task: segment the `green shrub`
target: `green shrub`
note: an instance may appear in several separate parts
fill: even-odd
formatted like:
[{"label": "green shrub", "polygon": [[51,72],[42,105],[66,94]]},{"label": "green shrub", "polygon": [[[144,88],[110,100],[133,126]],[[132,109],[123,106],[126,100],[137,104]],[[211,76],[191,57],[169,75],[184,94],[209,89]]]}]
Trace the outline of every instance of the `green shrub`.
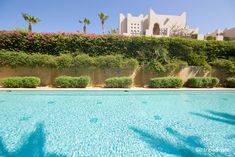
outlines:
[{"label": "green shrub", "polygon": [[1,84],[3,87],[10,88],[35,88],[39,86],[40,84],[40,78],[36,77],[8,77],[10,78],[5,78],[1,80]]},{"label": "green shrub", "polygon": [[105,87],[108,88],[127,88],[131,87],[132,83],[133,83],[132,78],[128,77],[111,77],[113,78],[106,79],[105,82]]},{"label": "green shrub", "polygon": [[86,68],[93,67],[97,68],[116,69],[129,69],[133,70],[138,66],[138,62],[136,59],[128,58],[124,58],[123,56],[119,55],[110,55],[94,57],[89,56],[85,54],[80,54],[76,56],[72,56],[71,54],[62,54],[58,56],[55,56],[43,54],[28,54],[21,52],[14,52],[0,51],[0,66],[6,66],[15,67],[19,66],[32,67],[40,67],[55,68],[59,69],[70,68]]},{"label": "green shrub", "polygon": [[67,54],[63,54],[57,57],[55,57],[56,67],[60,69],[66,68],[70,68],[72,64],[73,60],[73,57],[71,55]]},{"label": "green shrub", "polygon": [[188,66],[187,62],[177,59],[173,59],[171,60],[167,63],[163,64],[156,60],[153,60],[149,62],[146,64],[145,64],[147,69],[150,70],[151,70],[157,73],[172,72],[178,71],[179,70],[184,67],[187,67]]},{"label": "green shrub", "polygon": [[211,88],[217,86],[219,82],[219,79],[215,77],[192,77],[194,78],[189,78],[185,85],[189,87],[196,88],[206,88],[210,87]]},{"label": "green shrub", "polygon": [[26,88],[34,88],[40,85],[41,81],[40,82],[40,78],[36,77],[25,77],[22,79],[23,87]]},{"label": "green shrub", "polygon": [[206,58],[205,54],[200,54],[190,53],[189,56],[188,60],[188,64],[192,66],[196,66],[203,67],[209,70],[211,70],[211,68],[207,61],[207,56]]},{"label": "green shrub", "polygon": [[233,88],[235,88],[235,78],[233,77],[234,78],[231,77],[229,78],[227,78],[225,82],[226,83],[226,87]]},{"label": "green shrub", "polygon": [[21,52],[14,52],[4,51],[0,51],[0,66],[5,66],[16,67],[20,66],[33,67],[39,66],[42,67],[56,67],[57,63],[55,58],[57,58],[57,57],[49,55],[43,54],[28,54]]},{"label": "green shrub", "polygon": [[94,57],[90,57],[90,56],[86,54],[83,54],[76,56],[74,59],[73,63],[75,67],[96,67],[97,65],[96,59]]},{"label": "green shrub", "polygon": [[166,71],[169,72],[174,72],[179,70],[184,67],[187,67],[188,65],[188,63],[184,61],[176,59],[171,60],[170,62],[165,65]]},{"label": "green shrub", "polygon": [[147,64],[147,69],[150,70],[151,70],[157,73],[162,73],[166,72],[166,69],[164,65],[158,61],[157,60],[153,60],[148,63]]},{"label": "green shrub", "polygon": [[229,73],[235,73],[235,62],[233,61],[222,59],[218,59],[213,62],[211,64],[215,67]]},{"label": "green shrub", "polygon": [[207,36],[206,39],[207,40],[216,40],[216,37],[211,36]]},{"label": "green shrub", "polygon": [[152,88],[177,88],[182,87],[182,79],[175,77],[162,77],[158,78],[152,78],[150,81],[150,83],[149,87]]},{"label": "green shrub", "polygon": [[75,77],[65,76],[60,76],[56,78],[55,81],[56,87],[65,88],[84,88],[88,86],[90,82],[90,77],[86,76]]},{"label": "green shrub", "polygon": [[14,31],[0,31],[0,50],[17,51],[21,51],[33,53],[37,52],[42,53],[53,55],[58,55],[62,52],[74,53],[78,51],[87,54],[91,56],[106,55],[114,55],[118,54],[125,55],[125,57],[131,57],[139,60],[139,61],[156,59],[156,53],[159,48],[165,49],[169,52],[169,56],[174,58],[183,60],[187,62],[188,54],[192,53],[199,54],[201,52],[206,52],[207,57],[209,61],[213,61],[213,59],[218,58],[224,58],[226,59],[230,56],[234,56],[235,46],[235,41],[200,41],[188,39],[176,38],[171,38],[139,37],[116,36],[114,35],[85,35],[77,33],[37,33]]},{"label": "green shrub", "polygon": [[91,67],[100,68],[105,68],[115,70],[131,69],[134,70],[138,65],[137,60],[141,62],[141,65],[147,65],[147,67],[156,72],[174,72],[182,67],[181,61],[184,65],[202,66],[210,70],[211,66],[222,69],[226,73],[235,73],[235,64],[234,60],[235,56],[235,41],[215,41],[211,40],[207,41],[202,41],[179,38],[163,38],[147,37],[143,36],[133,37],[109,35],[87,35],[76,33],[35,33],[24,31],[0,31],[0,66],[5,66],[16,67],[20,66],[35,67],[42,67],[63,69],[64,68],[87,68]]},{"label": "green shrub", "polygon": [[1,80],[1,86],[8,88],[19,88],[23,86],[22,77],[8,77],[10,78],[5,78]]}]

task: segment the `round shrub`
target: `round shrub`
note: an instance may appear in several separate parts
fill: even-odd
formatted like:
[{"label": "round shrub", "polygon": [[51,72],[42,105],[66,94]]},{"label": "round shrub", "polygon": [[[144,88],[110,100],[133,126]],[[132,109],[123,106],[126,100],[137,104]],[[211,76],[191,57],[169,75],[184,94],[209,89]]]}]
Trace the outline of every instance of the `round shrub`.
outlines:
[{"label": "round shrub", "polygon": [[40,82],[40,78],[36,77],[8,77],[10,78],[5,78],[1,80],[1,86],[8,88],[35,88],[39,86],[41,81]]},{"label": "round shrub", "polygon": [[233,88],[235,88],[235,78],[233,77],[234,78],[231,77],[229,78],[227,78],[225,82],[226,82],[226,87]]},{"label": "round shrub", "polygon": [[1,80],[1,86],[8,88],[19,88],[23,86],[22,82],[22,78],[20,77],[8,77],[10,78],[5,78]]},{"label": "round shrub", "polygon": [[36,77],[23,77],[22,81],[24,89],[25,88],[35,88],[39,86],[41,82],[40,78]]},{"label": "round shrub", "polygon": [[65,76],[60,76],[56,78],[55,81],[56,87],[63,88],[83,88],[87,87],[90,82],[90,77],[86,76],[75,77]]},{"label": "round shrub", "polygon": [[35,88],[40,85],[40,82],[41,84],[40,78],[36,77],[23,77],[22,82],[24,88]]},{"label": "round shrub", "polygon": [[132,83],[133,83],[132,78],[128,77],[111,77],[113,78],[106,79],[105,82],[105,87],[108,88],[127,88],[131,87]]},{"label": "round shrub", "polygon": [[188,79],[188,80],[185,85],[188,87],[197,88],[211,88],[217,86],[219,82],[219,79],[215,77],[195,77]]},{"label": "round shrub", "polygon": [[152,88],[177,88],[182,87],[182,79],[175,77],[162,77],[158,78],[152,78],[150,81],[150,83],[149,87]]}]

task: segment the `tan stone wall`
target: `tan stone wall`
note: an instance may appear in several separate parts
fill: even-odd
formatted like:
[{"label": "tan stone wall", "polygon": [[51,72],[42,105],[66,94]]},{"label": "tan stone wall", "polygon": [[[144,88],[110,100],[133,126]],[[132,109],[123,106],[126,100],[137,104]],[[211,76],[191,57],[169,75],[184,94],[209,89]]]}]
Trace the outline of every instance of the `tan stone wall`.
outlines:
[{"label": "tan stone wall", "polygon": [[151,71],[148,70],[144,68],[139,68],[134,71],[130,70],[123,70],[99,69],[95,68],[73,69],[64,69],[62,70],[46,68],[36,67],[35,68],[23,67],[12,68],[8,67],[1,67],[0,70],[0,78],[10,77],[17,76],[36,76],[41,78],[42,85],[44,86],[49,85],[49,86],[53,85],[55,78],[62,75],[73,76],[77,76],[86,75],[91,77],[91,86],[95,87],[99,86],[103,86],[104,84],[105,79],[110,78],[108,77],[123,76],[130,76],[133,78],[134,82],[134,86],[139,87],[147,86],[149,84],[149,80],[152,78],[156,77],[171,76],[175,76],[179,77],[185,82],[188,78],[196,76],[213,76],[218,77],[222,82],[229,76],[218,70],[214,69],[212,71],[208,71],[202,68],[196,67],[191,67],[183,68],[177,72],[167,73],[158,73]]},{"label": "tan stone wall", "polygon": [[62,75],[73,76],[79,76],[86,75],[91,77],[91,86],[103,86],[105,79],[116,76],[131,76],[133,72],[132,70],[116,70],[106,69],[108,70],[92,68],[80,69],[65,69],[61,70],[48,68],[34,67],[36,68],[22,67],[13,68],[7,67],[1,67],[0,70],[0,78],[10,77],[19,76],[35,76],[40,77],[43,86],[48,85],[50,86],[53,85],[55,78]]},{"label": "tan stone wall", "polygon": [[189,79],[187,78],[198,76],[196,77],[203,76],[211,76],[211,73],[203,68],[195,67],[186,67],[188,68],[183,68],[180,70],[175,72],[167,73],[158,73],[151,71],[148,70],[144,68],[141,68],[138,73],[134,80],[135,84],[135,86],[142,87],[142,86],[146,86],[148,85],[151,78],[158,77],[173,76],[181,78],[184,81],[182,82],[186,82]]}]

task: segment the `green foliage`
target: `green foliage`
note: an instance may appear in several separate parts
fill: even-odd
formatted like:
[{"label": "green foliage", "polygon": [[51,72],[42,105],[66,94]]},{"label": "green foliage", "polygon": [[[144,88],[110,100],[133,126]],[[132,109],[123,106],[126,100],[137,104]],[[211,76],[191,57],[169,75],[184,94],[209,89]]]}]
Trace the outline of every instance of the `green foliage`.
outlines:
[{"label": "green foliage", "polygon": [[1,80],[1,86],[8,88],[19,88],[23,86],[22,82],[22,78],[20,77],[12,77],[8,78],[5,78]]},{"label": "green foliage", "polygon": [[207,36],[206,39],[207,40],[216,40],[216,37],[211,36]]},{"label": "green foliage", "polygon": [[195,77],[188,79],[188,80],[185,85],[189,87],[196,88],[209,88],[209,87],[211,88],[217,86],[219,82],[219,79],[215,77]]},{"label": "green foliage", "polygon": [[211,66],[212,64],[213,66],[218,68],[226,72],[231,73],[235,73],[235,61],[232,61],[224,59],[218,59],[213,62],[211,62]]},{"label": "green foliage", "polygon": [[98,56],[96,60],[97,63],[99,63],[99,67],[102,68],[107,68],[118,69],[120,68],[121,70],[122,66],[122,62],[123,60],[122,56],[117,56],[110,55],[106,56]]},{"label": "green foliage", "polygon": [[106,79],[105,82],[105,87],[108,88],[127,88],[131,87],[132,83],[133,83],[132,78],[128,77],[111,77],[113,78]]},{"label": "green foliage", "polygon": [[90,82],[90,77],[86,76],[75,77],[65,76],[60,76],[56,78],[55,81],[56,87],[65,88],[84,88],[88,86]]},{"label": "green foliage", "polygon": [[[140,62],[146,63],[156,61],[164,65],[175,59],[181,60],[187,62],[189,66],[203,66],[210,70],[210,65],[207,63],[220,59],[228,59],[235,56],[235,41],[215,41],[211,40],[205,41],[201,41],[189,39],[177,38],[164,38],[146,37],[142,36],[138,37],[130,37],[114,35],[87,35],[76,33],[32,33],[16,31],[0,31],[0,50],[15,51],[21,51],[29,53],[40,53],[54,55],[59,55],[66,52],[68,54],[73,54],[79,51],[90,56],[94,57],[112,55],[123,55],[124,57],[137,59]],[[116,63],[115,64],[116,67],[121,66]],[[101,59],[101,61],[106,62]]]},{"label": "green foliage", "polygon": [[101,21],[103,21],[108,19],[108,15],[104,14],[106,13],[100,12],[98,15]]},{"label": "green foliage", "polygon": [[166,69],[160,62],[156,60],[154,60],[150,61],[147,65],[147,69],[151,70],[157,73],[162,73],[166,72]]},{"label": "green foliage", "polygon": [[188,64],[194,66],[198,66],[203,67],[209,70],[211,69],[211,66],[208,64],[206,59],[207,59],[205,55],[201,54],[201,55],[193,53],[190,53],[188,59]]},{"label": "green foliage", "polygon": [[76,56],[75,57],[69,54],[62,54],[59,56],[55,56],[43,54],[28,54],[21,52],[10,52],[0,51],[0,66],[6,66],[15,67],[19,66],[32,67],[41,67],[56,68],[60,69],[67,68],[81,68],[86,67],[84,68],[92,67],[108,69],[129,69],[134,70],[138,65],[138,64],[137,60],[129,58],[124,58],[123,56],[119,55],[109,55],[105,56],[91,57],[85,54],[81,54]]},{"label": "green foliage", "polygon": [[55,57],[56,67],[59,69],[66,68],[70,68],[72,65],[73,61],[73,57],[71,55],[67,54],[62,54],[62,55]]},{"label": "green foliage", "polygon": [[40,85],[40,78],[36,77],[8,77],[10,78],[5,78],[1,80],[1,84],[3,87],[10,88],[35,88]]},{"label": "green foliage", "polygon": [[97,63],[94,57],[90,57],[90,56],[86,54],[81,54],[83,55],[79,55],[74,58],[74,62],[73,62],[76,67],[96,67],[97,65]]},{"label": "green foliage", "polygon": [[187,62],[177,59],[172,59],[174,60],[169,60],[169,62],[165,64],[160,63],[158,60],[153,60],[147,63],[147,69],[151,70],[157,73],[172,72],[178,71],[179,70],[183,67],[184,67],[188,66]]},{"label": "green foliage", "polygon": [[46,53],[54,55],[66,51],[70,53],[73,53],[79,50],[84,53],[92,56],[114,54],[122,54],[128,57],[138,58],[141,59],[141,56],[138,56],[139,52],[143,52],[145,56],[148,60],[155,59],[156,49],[161,48],[167,49],[171,57],[176,57],[179,59],[186,60],[185,56],[191,52],[197,53],[202,52],[206,52],[207,54],[227,57],[229,57],[225,55],[230,55],[234,56],[235,45],[235,41],[200,41],[187,39],[175,38],[166,38],[144,37],[131,37],[112,35],[84,35],[77,33],[30,33],[14,31],[0,31],[0,50],[20,51],[29,52],[35,52]]},{"label": "green foliage", "polygon": [[162,77],[158,78],[153,78],[150,80],[150,84],[149,87],[152,88],[177,88],[182,87],[182,83],[183,84],[181,79],[176,77]]},{"label": "green foliage", "polygon": [[235,41],[205,41],[205,50],[202,52],[206,52],[207,60],[207,61],[211,62],[217,59],[228,59],[232,57],[235,57]]},{"label": "green foliage", "polygon": [[36,77],[24,77],[22,80],[23,87],[26,88],[34,88],[40,85],[41,81],[40,82],[40,78]]},{"label": "green foliage", "polygon": [[170,62],[168,62],[165,66],[166,71],[168,72],[172,72],[179,71],[181,68],[189,66],[187,65],[189,64],[185,61],[184,61],[177,59],[172,59],[174,60],[170,60]]},{"label": "green foliage", "polygon": [[227,87],[231,88],[235,88],[235,78],[233,77],[229,77],[231,78],[227,78],[225,82]]},{"label": "green foliage", "polygon": [[32,16],[26,13],[22,13],[22,15],[25,21],[27,21],[29,23],[37,23],[41,21],[39,18]]}]

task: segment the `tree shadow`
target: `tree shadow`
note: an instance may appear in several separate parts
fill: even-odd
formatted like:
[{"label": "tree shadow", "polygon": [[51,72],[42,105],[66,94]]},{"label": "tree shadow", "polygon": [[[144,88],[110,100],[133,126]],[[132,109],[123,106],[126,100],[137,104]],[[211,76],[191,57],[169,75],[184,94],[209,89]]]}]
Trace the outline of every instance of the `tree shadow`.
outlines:
[{"label": "tree shadow", "polygon": [[152,148],[157,151],[173,155],[185,157],[199,157],[214,156],[218,156],[223,157],[228,156],[221,153],[217,152],[204,153],[196,152],[196,149],[201,149],[206,150],[205,146],[202,142],[200,137],[194,136],[186,136],[181,134],[175,130],[171,128],[166,128],[166,131],[175,138],[177,142],[175,143],[174,143],[160,136],[162,135],[154,135],[144,130],[134,127],[130,127],[130,130],[139,135],[140,140],[144,141],[146,143]]},{"label": "tree shadow", "polygon": [[222,112],[218,112],[209,110],[210,111],[207,111],[210,115],[203,114],[194,112],[190,112],[190,114],[198,116],[211,120],[227,124],[231,125],[235,125],[235,115],[230,114]]},{"label": "tree shadow", "polygon": [[202,143],[201,138],[200,138],[197,136],[186,136],[182,135],[178,132],[176,130],[172,130],[174,129],[168,127],[167,129],[166,127],[166,131],[170,134],[173,135],[173,136],[187,145],[194,148],[205,148],[204,144]]},{"label": "tree shadow", "polygon": [[66,156],[53,153],[46,153],[45,150],[45,146],[46,138],[44,130],[44,127],[43,123],[39,123],[37,124],[36,125],[36,129],[25,138],[23,140],[21,147],[12,152],[9,152],[6,147],[1,137],[0,138],[0,156],[7,157],[66,157]]},{"label": "tree shadow", "polygon": [[230,114],[222,112],[219,112],[208,110],[208,112],[216,116],[217,116],[228,119],[229,121],[229,119],[233,121],[235,121],[235,115]]},{"label": "tree shadow", "polygon": [[225,137],[225,138],[229,140],[234,139],[235,139],[235,134],[232,134]]}]

